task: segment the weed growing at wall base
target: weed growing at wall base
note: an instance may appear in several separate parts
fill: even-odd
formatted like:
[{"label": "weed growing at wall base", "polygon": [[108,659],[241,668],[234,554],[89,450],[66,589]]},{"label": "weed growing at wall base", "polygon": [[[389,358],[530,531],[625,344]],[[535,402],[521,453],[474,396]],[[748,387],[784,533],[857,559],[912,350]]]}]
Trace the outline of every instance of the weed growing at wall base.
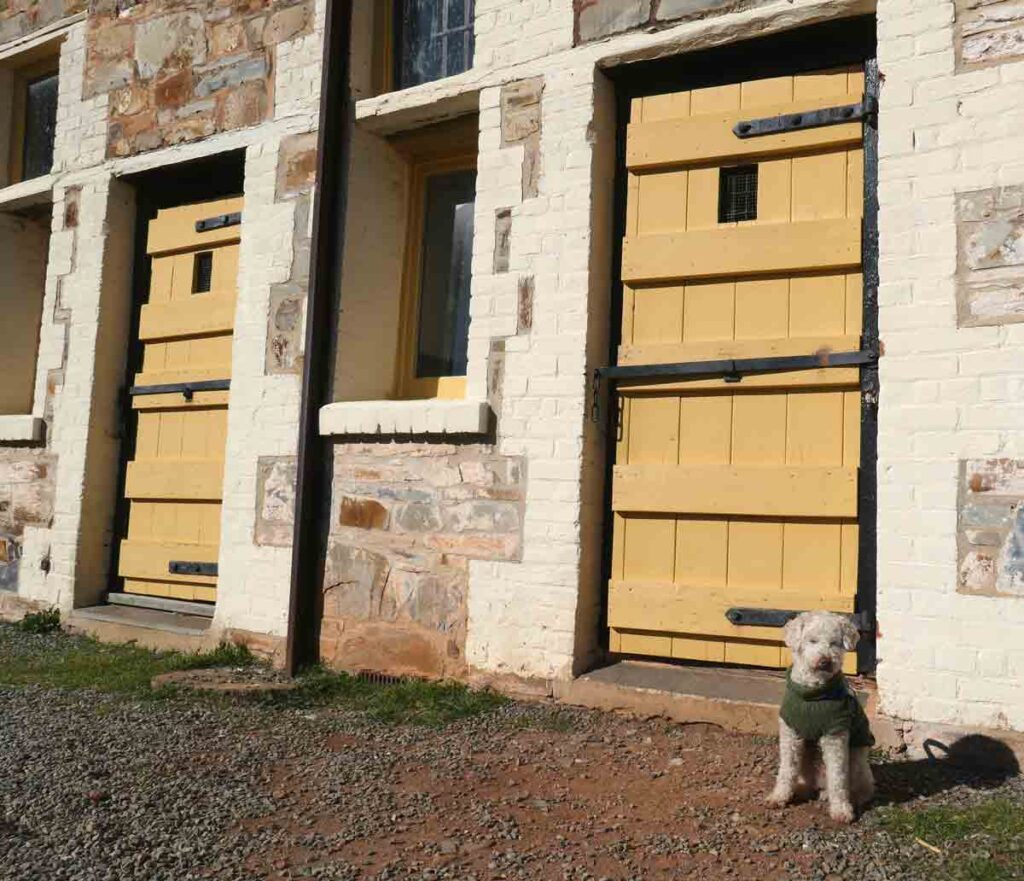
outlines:
[{"label": "weed growing at wall base", "polygon": [[54,632],[60,628],[60,613],[58,609],[53,609],[27,613],[16,626],[25,633],[44,634]]}]

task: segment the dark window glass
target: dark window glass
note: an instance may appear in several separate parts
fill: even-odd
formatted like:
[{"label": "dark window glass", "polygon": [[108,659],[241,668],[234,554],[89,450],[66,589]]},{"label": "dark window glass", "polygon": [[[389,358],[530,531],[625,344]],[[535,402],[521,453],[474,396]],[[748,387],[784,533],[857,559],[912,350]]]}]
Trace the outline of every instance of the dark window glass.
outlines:
[{"label": "dark window glass", "polygon": [[473,30],[474,0],[395,0],[396,36],[395,71],[396,87],[400,89],[454,75],[471,68],[474,47]]},{"label": "dark window glass", "polygon": [[54,73],[29,82],[26,87],[25,104],[25,129],[23,147],[22,177],[26,180],[50,173],[53,163],[54,145],[57,111],[58,83],[58,75]]},{"label": "dark window glass", "polygon": [[419,378],[462,376],[466,374],[474,207],[476,174],[474,170],[432,175],[427,182],[419,298],[419,310],[416,373]]},{"label": "dark window glass", "polygon": [[205,293],[212,290],[213,252],[200,252],[195,255],[194,262],[193,293]]},{"label": "dark window glass", "polygon": [[730,168],[722,168],[720,172],[719,213],[719,223],[756,220],[757,213],[758,165],[749,165]]}]

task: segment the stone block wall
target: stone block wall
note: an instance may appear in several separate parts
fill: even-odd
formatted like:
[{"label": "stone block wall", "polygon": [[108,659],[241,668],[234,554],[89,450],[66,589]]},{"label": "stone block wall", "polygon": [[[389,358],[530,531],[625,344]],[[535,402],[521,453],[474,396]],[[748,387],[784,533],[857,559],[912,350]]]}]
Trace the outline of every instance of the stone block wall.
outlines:
[{"label": "stone block wall", "polygon": [[25,527],[49,527],[53,512],[55,477],[55,463],[52,457],[41,451],[13,450],[0,447],[0,590],[17,591],[19,584],[19,571],[23,553]]},{"label": "stone block wall", "polygon": [[1024,10],[1014,0],[956,0],[956,18],[955,41],[958,68],[962,70],[1024,58]]},{"label": "stone block wall", "polygon": [[194,0],[184,3],[161,0],[143,3],[103,0],[94,4],[89,21],[88,55],[85,73],[85,96],[110,95],[106,150],[108,156],[127,156],[261,123],[274,115],[274,68],[277,46],[312,32],[314,12],[312,0],[259,0],[253,3],[226,5],[208,0]]},{"label": "stone block wall", "polygon": [[1024,186],[1009,186],[957,194],[956,201],[958,251],[957,284],[959,325],[964,326],[996,325],[1024,321]]},{"label": "stone block wall", "polygon": [[960,469],[958,510],[959,572],[958,590],[965,594],[1024,597],[1024,470],[1024,462],[1017,460],[972,460],[961,462]]},{"label": "stone block wall", "polygon": [[748,0],[673,0],[573,0],[575,16],[575,35],[577,43],[584,43],[613,36],[631,30],[667,27],[681,20],[696,18],[724,12],[730,8],[750,4]]},{"label": "stone block wall", "polygon": [[0,44],[29,35],[40,29],[58,22],[63,18],[85,11],[88,5],[88,0],[5,0],[0,6]]},{"label": "stone block wall", "polygon": [[336,445],[330,535],[323,591],[321,650],[324,661],[346,668],[461,678],[467,674],[466,647],[470,560],[517,560],[521,554],[526,477],[522,458],[498,455],[492,446],[475,443],[343,443]]}]

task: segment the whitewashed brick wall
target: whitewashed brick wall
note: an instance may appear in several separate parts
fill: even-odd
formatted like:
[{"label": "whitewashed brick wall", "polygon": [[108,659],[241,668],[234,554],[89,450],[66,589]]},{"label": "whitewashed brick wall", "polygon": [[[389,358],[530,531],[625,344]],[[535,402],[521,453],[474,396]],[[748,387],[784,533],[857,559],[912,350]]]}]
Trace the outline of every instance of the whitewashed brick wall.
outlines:
[{"label": "whitewashed brick wall", "polygon": [[259,547],[254,542],[259,456],[294,456],[297,449],[297,429],[301,386],[298,374],[265,376],[267,329],[271,285],[287,281],[291,274],[295,212],[294,202],[275,202],[279,142],[275,140],[248,148],[245,169],[245,191],[239,273],[239,299],[236,313],[224,489],[218,599],[214,625],[280,636],[286,632],[291,558],[290,548]]},{"label": "whitewashed brick wall", "polygon": [[886,351],[881,363],[879,510],[880,691],[885,712],[916,720],[1024,729],[1024,598],[965,596],[957,593],[957,501],[959,460],[969,458],[1020,458],[1024,452],[1024,408],[1019,401],[1024,382],[1024,325],[957,328],[955,193],[1024,182],[1024,64],[1018,62],[956,74],[953,43],[954,3],[883,0],[879,5],[879,63],[885,78],[881,101],[880,220],[881,253],[880,330]]},{"label": "whitewashed brick wall", "polygon": [[[478,176],[472,339],[483,347],[482,337],[506,337],[502,412],[499,416],[499,451],[526,457],[528,477],[522,563],[478,562],[471,565],[467,659],[471,665],[494,672],[549,679],[569,677],[574,661],[575,620],[580,587],[581,472],[587,385],[585,357],[589,312],[590,215],[592,151],[587,135],[594,110],[594,65],[566,66],[546,73],[542,103],[541,175],[538,196],[522,200],[522,146],[501,148],[499,88],[485,90],[481,97],[481,131]],[[513,207],[509,273],[493,276],[494,212],[500,207]],[[534,276],[533,321],[529,332],[517,334],[518,279],[528,275]]]},{"label": "whitewashed brick wall", "polygon": [[[62,307],[70,309],[65,342],[61,328],[44,326],[45,345],[40,352],[39,372],[45,376],[47,368],[60,367],[61,357],[57,348],[66,346],[67,358],[63,385],[54,401],[54,414],[48,447],[59,456],[53,521],[51,530],[26,530],[22,571],[25,576],[19,589],[27,598],[58,606],[65,615],[73,609],[82,517],[87,446],[92,408],[93,380],[96,363],[96,338],[102,287],[102,262],[110,180],[102,177],[82,186],[77,230],[73,233],[59,229],[57,220],[51,238],[48,290],[44,307],[44,323],[50,317],[58,289]],[[44,574],[40,564],[48,550],[50,557],[50,571]]]},{"label": "whitewashed brick wall", "polygon": [[483,70],[501,69],[554,55],[571,47],[573,39],[573,5],[571,0],[475,0],[475,46],[474,67]]},{"label": "whitewashed brick wall", "polygon": [[61,49],[59,93],[53,169],[55,174],[95,167],[103,162],[106,149],[108,96],[105,94],[90,98],[84,98],[87,23],[83,21],[71,27]]}]

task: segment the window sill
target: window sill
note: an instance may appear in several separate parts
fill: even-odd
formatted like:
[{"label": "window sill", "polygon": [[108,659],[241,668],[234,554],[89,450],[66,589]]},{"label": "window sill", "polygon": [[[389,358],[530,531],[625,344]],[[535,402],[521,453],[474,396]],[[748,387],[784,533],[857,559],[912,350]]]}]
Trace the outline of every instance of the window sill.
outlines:
[{"label": "window sill", "polygon": [[37,205],[44,205],[53,201],[53,189],[55,178],[53,174],[38,177],[0,188],[0,210],[15,210]]},{"label": "window sill", "polygon": [[460,74],[358,100],[355,107],[356,123],[364,130],[380,135],[392,135],[463,115],[477,112],[479,108],[479,93],[482,86],[479,72],[472,68]]},{"label": "window sill", "polygon": [[320,434],[324,436],[367,435],[433,435],[486,434],[489,429],[490,408],[486,401],[429,399],[425,400],[349,402],[334,403],[322,407],[319,414]]},{"label": "window sill", "polygon": [[27,415],[0,415],[0,442],[37,442],[42,439],[44,423],[43,419]]}]

